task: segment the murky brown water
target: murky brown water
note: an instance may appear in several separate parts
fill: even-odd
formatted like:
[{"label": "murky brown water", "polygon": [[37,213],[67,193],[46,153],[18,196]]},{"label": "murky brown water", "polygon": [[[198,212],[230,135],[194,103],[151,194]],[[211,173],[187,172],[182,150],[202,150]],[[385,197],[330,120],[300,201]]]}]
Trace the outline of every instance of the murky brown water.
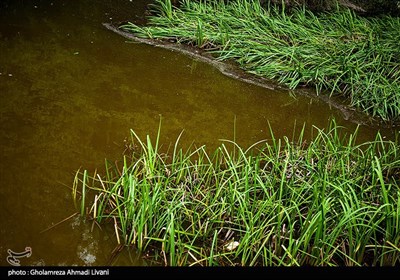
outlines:
[{"label": "murky brown water", "polygon": [[[344,120],[339,112],[326,104],[300,95],[294,97],[285,92],[272,91],[226,77],[211,66],[178,53],[142,44],[126,43],[126,39],[105,29],[100,23],[130,19],[141,21],[148,0],[107,0],[71,1],[65,0],[37,1],[0,1],[0,149],[1,153],[0,172],[0,265],[9,265],[6,260],[8,248],[18,253],[28,246],[32,248],[32,257],[20,259],[22,265],[107,265],[112,251],[116,245],[114,234],[108,227],[92,227],[76,216],[49,230],[45,230],[76,212],[71,197],[71,187],[75,172],[81,167],[91,170],[102,169],[105,159],[119,159],[124,149],[124,139],[129,137],[129,129],[133,129],[140,135],[156,135],[160,116],[162,116],[162,143],[174,142],[181,131],[185,131],[181,142],[183,146],[191,143],[206,144],[211,150],[220,143],[218,139],[233,139],[234,121],[236,117],[236,141],[245,146],[268,137],[268,121],[277,136],[291,135],[294,123],[326,127],[330,118],[335,117],[338,123],[352,129],[357,125]],[[111,263],[115,265],[144,265],[132,251],[124,251]],[[377,128],[361,127],[360,139],[373,139]],[[394,130],[382,130],[383,135],[392,137]]]}]

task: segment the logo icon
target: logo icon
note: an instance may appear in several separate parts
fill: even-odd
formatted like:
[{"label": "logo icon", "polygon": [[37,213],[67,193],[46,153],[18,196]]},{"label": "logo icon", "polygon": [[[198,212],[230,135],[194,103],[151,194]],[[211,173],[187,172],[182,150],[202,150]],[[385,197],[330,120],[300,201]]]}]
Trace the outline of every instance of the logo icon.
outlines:
[{"label": "logo icon", "polygon": [[32,255],[32,251],[31,247],[26,247],[24,252],[15,252],[9,249],[8,250],[7,262],[12,265],[15,266],[20,266],[20,262],[19,258],[28,257],[29,257]]}]

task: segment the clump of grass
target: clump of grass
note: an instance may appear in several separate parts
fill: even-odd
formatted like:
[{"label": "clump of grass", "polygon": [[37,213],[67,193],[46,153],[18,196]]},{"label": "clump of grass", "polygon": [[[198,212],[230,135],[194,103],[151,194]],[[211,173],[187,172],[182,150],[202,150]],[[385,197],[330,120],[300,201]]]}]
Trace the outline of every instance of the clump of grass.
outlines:
[{"label": "clump of grass", "polygon": [[179,43],[196,45],[212,52],[221,60],[233,59],[245,70],[256,75],[275,80],[293,89],[302,86],[314,86],[318,93],[333,94],[340,94],[350,99],[350,105],[360,109],[371,116],[387,121],[400,121],[400,18],[387,16],[365,18],[357,15],[349,9],[341,9],[316,15],[304,8],[292,9],[290,13],[281,8],[271,5],[263,8],[258,0],[236,0],[225,3],[221,1],[195,1],[183,0],[178,8],[172,8],[169,0],[156,0],[154,5],[156,13],[149,17],[148,26],[139,26],[132,23],[123,24],[119,27],[139,37],[174,40]]},{"label": "clump of grass", "polygon": [[[164,153],[160,152],[159,138],[160,130],[154,144],[148,136],[144,141],[131,129],[132,152],[124,156],[121,164],[112,164],[107,161],[105,175],[88,176],[85,171],[77,173],[73,187],[75,200],[79,200],[78,189],[86,188],[86,202],[90,209],[85,215],[102,224],[107,223],[114,227],[118,243],[128,246],[134,246],[147,255],[153,265],[184,266],[198,265],[203,266],[299,266],[303,265],[326,266],[400,265],[400,147],[397,141],[385,141],[378,132],[373,141],[356,144],[357,130],[348,135],[334,121],[325,129],[313,128],[313,138],[307,141],[303,138],[304,126],[297,139],[275,138],[271,129],[271,139],[258,142],[245,150],[233,141],[224,140],[214,152],[209,153],[204,146],[197,147],[179,148],[180,134],[174,146]],[[88,193],[96,194],[93,203],[88,200]]]}]

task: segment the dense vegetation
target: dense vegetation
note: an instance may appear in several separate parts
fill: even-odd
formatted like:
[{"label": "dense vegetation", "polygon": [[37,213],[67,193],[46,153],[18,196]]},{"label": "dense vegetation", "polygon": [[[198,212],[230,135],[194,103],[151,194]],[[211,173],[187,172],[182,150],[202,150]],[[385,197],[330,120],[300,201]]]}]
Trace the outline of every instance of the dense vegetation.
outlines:
[{"label": "dense vegetation", "polygon": [[207,152],[204,146],[184,150],[179,147],[179,136],[172,150],[161,152],[159,140],[160,130],[154,144],[148,136],[144,142],[131,130],[131,148],[119,163],[106,162],[105,175],[95,174],[90,177],[87,171],[77,172],[74,183],[73,194],[76,204],[80,206],[81,214],[98,222],[114,224],[118,243],[135,247],[144,254],[151,265],[252,266],[295,266],[306,265],[321,266],[400,265],[400,147],[398,141],[385,141],[378,132],[374,141],[357,144],[357,130],[349,134],[333,121],[326,130],[313,128],[313,140],[303,139],[304,127],[295,139],[276,139],[271,131],[271,138],[257,143],[245,150],[232,141],[225,141],[212,153]]},{"label": "dense vegetation", "polygon": [[321,94],[340,94],[349,99],[351,105],[363,111],[367,114],[382,120],[396,122],[400,120],[400,18],[392,16],[362,17],[349,8],[338,8],[325,13],[316,14],[304,8],[295,7],[288,12],[285,8],[271,5],[262,6],[259,1],[240,0],[222,1],[181,1],[178,9],[168,0],[157,0],[147,26],[139,26],[132,23],[123,24],[120,28],[139,37],[174,40],[178,43],[191,44],[213,53],[220,60],[234,60],[245,70],[256,75],[275,80],[293,89],[302,86],[313,86]]},{"label": "dense vegetation", "polygon": [[[294,130],[292,138],[276,138],[271,128],[269,138],[244,149],[233,141],[225,140],[211,153],[203,146],[184,149],[179,147],[180,134],[172,148],[160,150],[160,126],[155,143],[148,136],[144,141],[131,129],[131,141],[125,154],[119,162],[106,161],[104,175],[97,173],[90,176],[86,170],[76,172],[72,195],[81,215],[98,223],[110,223],[114,228],[118,244],[137,248],[150,265],[247,266],[365,266],[400,265],[400,148],[398,134],[394,140],[386,140],[378,133],[373,141],[358,143],[357,130],[350,133],[333,121],[325,130],[313,126],[311,139],[304,139],[305,127],[299,132]],[[357,7],[329,9],[317,14],[303,7],[292,5],[289,12],[285,6],[262,5],[259,1],[240,0],[218,1],[181,1],[179,7],[174,7],[170,0],[157,0],[147,26],[139,26],[131,23],[123,24],[121,28],[139,37],[167,40],[196,46],[212,52],[218,60],[234,60],[248,72],[278,81],[293,89],[302,86],[314,86],[319,94],[340,94],[350,99],[352,105],[371,115],[389,121],[400,121],[400,19],[389,15],[373,18],[361,17],[355,13]],[[348,6],[355,1],[340,1]]]}]

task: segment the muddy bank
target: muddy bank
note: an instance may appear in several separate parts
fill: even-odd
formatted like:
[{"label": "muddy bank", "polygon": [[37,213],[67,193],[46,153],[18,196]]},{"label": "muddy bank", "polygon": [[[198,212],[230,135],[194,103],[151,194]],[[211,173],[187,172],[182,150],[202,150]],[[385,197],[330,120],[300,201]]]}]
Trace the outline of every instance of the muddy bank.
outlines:
[{"label": "muddy bank", "polygon": [[189,56],[194,59],[207,63],[213,66],[226,76],[259,86],[271,90],[281,90],[288,91],[288,94],[299,94],[304,95],[312,99],[316,99],[321,100],[326,103],[331,107],[337,109],[345,120],[357,124],[375,127],[389,128],[399,126],[400,128],[400,123],[392,123],[394,122],[385,123],[378,119],[370,117],[346,104],[342,97],[330,97],[327,95],[317,94],[312,88],[299,88],[295,90],[291,90],[283,86],[278,84],[274,81],[252,75],[247,73],[236,65],[230,62],[222,62],[217,60],[209,53],[201,49],[187,45],[177,44],[175,42],[153,39],[140,38],[128,32],[126,32],[118,28],[121,23],[117,24],[103,23],[103,26],[109,30],[135,42],[142,43],[157,47],[179,52]]}]

